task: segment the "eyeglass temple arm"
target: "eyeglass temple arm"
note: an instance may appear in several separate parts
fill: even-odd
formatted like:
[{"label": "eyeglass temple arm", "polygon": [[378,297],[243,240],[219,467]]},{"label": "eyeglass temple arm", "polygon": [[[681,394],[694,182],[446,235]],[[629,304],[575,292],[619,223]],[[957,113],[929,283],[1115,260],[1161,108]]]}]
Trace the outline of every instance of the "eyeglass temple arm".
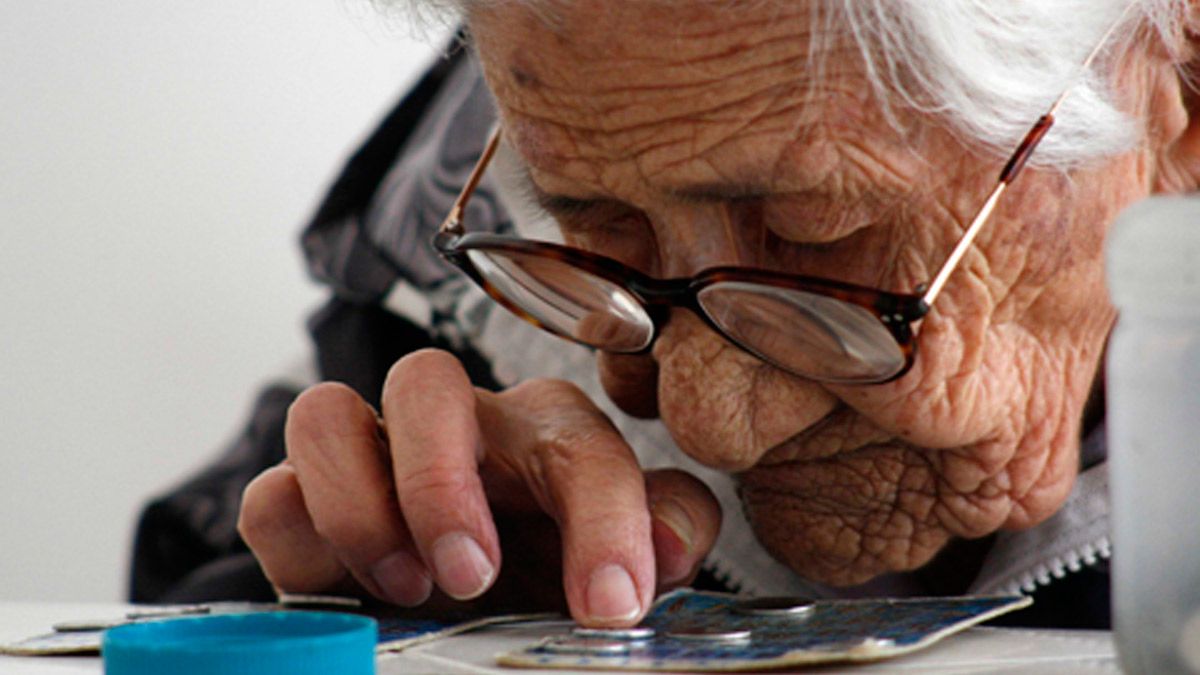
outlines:
[{"label": "eyeglass temple arm", "polygon": [[[997,184],[924,293],[922,300],[926,307],[932,306],[950,276],[957,266],[977,235],[989,218],[1001,195],[1024,167],[1030,156],[1054,123],[1056,113],[1073,89],[1073,85],[1062,92],[1046,112],[1035,123],[1018,146],[1001,172]],[[1124,20],[1136,3],[1130,3],[1104,34],[1079,68],[1080,77],[1088,70],[1115,30]]]},{"label": "eyeglass temple arm", "polygon": [[463,233],[462,219],[463,209],[475,190],[498,147],[500,135],[500,128],[497,124],[490,133],[485,148],[462,189],[453,204],[451,209],[439,229],[439,233],[450,233],[459,234]]},{"label": "eyeglass temple arm", "polygon": [[1061,98],[1049,112],[1040,117],[1035,125],[1027,134],[1003,170],[995,187],[968,227],[927,289],[922,299],[926,306],[932,306],[948,279],[972,244],[975,237],[989,218],[1000,197],[1022,168],[1042,138],[1054,123],[1053,111],[1061,102]]}]

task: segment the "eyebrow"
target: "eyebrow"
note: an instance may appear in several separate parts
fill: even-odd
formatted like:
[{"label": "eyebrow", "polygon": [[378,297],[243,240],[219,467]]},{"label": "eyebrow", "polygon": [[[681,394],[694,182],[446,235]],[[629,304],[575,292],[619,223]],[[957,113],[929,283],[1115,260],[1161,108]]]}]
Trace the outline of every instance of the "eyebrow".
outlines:
[{"label": "eyebrow", "polygon": [[[707,204],[731,202],[759,199],[768,196],[775,192],[765,185],[750,183],[697,183],[666,189],[665,194],[681,202],[689,204]],[[548,212],[561,215],[579,215],[620,202],[616,199],[605,197],[585,198],[546,192],[532,180],[527,171],[524,177],[528,188],[539,205]]]},{"label": "eyebrow", "polygon": [[[515,174],[516,186],[529,200],[548,213],[559,216],[582,216],[603,209],[610,209],[614,206],[632,207],[627,203],[615,198],[606,196],[586,197],[547,192],[533,178],[531,168],[527,161],[509,147],[513,161],[509,166],[510,175]],[[665,188],[664,194],[682,203],[698,205],[758,200],[780,193],[777,187],[764,182],[750,180],[742,182],[700,182]]]}]

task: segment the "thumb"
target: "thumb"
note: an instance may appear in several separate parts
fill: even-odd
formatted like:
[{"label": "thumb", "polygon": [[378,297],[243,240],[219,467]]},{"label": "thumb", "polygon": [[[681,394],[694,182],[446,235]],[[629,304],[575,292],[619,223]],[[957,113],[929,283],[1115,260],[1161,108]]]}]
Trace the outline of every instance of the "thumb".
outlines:
[{"label": "thumb", "polygon": [[701,564],[714,545],[720,529],[722,514],[718,501],[708,487],[695,477],[683,471],[671,469],[651,471],[645,473],[647,498],[652,521],[652,538],[655,549],[657,584],[660,591],[687,584],[693,580]]}]

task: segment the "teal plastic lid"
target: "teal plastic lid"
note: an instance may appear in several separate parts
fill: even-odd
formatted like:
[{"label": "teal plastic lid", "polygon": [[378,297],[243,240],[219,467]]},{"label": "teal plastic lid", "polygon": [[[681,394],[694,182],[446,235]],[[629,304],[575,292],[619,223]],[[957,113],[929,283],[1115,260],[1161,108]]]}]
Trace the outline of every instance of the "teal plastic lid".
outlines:
[{"label": "teal plastic lid", "polygon": [[378,630],[376,621],[367,617],[330,612],[287,611],[186,617],[124,625],[105,631],[102,642],[102,655],[106,675],[193,675],[217,673],[233,675],[300,675],[337,673],[347,675],[373,675],[375,671],[375,652]]}]

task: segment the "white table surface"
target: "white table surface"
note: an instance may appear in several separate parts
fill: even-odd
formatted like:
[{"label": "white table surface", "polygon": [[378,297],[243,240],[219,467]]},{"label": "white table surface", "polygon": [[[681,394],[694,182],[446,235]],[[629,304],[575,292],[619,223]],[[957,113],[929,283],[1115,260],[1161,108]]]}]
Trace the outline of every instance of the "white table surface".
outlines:
[{"label": "white table surface", "polygon": [[[1119,673],[1110,633],[1100,631],[1026,630],[980,627],[952,636],[922,652],[872,664],[806,669],[805,673],[919,673],[964,674]],[[495,654],[528,645],[546,634],[547,627],[514,626],[488,629],[419,646],[399,654],[381,656],[378,661],[379,675],[427,673],[450,674],[473,674],[564,673],[568,671],[538,671],[501,668],[493,664]],[[0,602],[0,643],[48,632],[56,622],[121,616],[131,608],[127,605]],[[39,675],[96,674],[104,672],[101,658],[92,656],[62,657],[17,657],[0,655],[0,673]]]}]

